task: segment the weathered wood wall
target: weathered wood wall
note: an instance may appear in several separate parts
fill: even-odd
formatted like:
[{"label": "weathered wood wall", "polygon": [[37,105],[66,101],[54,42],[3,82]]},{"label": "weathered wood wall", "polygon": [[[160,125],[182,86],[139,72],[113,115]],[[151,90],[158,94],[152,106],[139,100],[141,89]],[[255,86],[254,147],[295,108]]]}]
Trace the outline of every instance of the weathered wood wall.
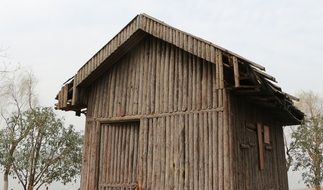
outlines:
[{"label": "weathered wood wall", "polygon": [[96,190],[98,185],[98,170],[99,164],[100,142],[100,132],[101,132],[99,123],[91,119],[87,119],[85,129],[85,134],[83,150],[83,159],[81,177],[81,189],[85,190]]},{"label": "weathered wood wall", "polygon": [[137,176],[138,161],[139,155],[138,156],[139,128],[139,122],[120,122],[122,123],[102,124],[101,127],[101,138],[100,151],[99,180],[99,190],[112,190],[117,188],[128,189],[135,189],[137,181],[138,181]]},{"label": "weathered wood wall", "polygon": [[141,147],[139,155],[141,154],[139,172],[139,185],[144,189],[230,189],[230,185],[224,178],[229,170],[225,165],[224,146],[223,138],[224,132],[222,128],[217,126],[223,125],[218,119],[221,113],[220,111],[206,111],[202,112],[177,114],[173,115],[143,119],[141,125]]},{"label": "weathered wood wall", "polygon": [[[149,36],[110,68],[107,73],[94,82],[89,91],[89,95],[87,115],[86,141],[82,180],[82,189],[97,189],[101,168],[95,160],[99,160],[100,151],[99,136],[92,136],[103,132],[99,122],[114,122],[124,120],[140,120],[139,135],[139,152],[137,177],[139,186],[146,189],[233,189],[232,170],[232,164],[231,134],[228,121],[228,112],[226,104],[226,95],[224,88],[222,56],[220,51],[213,52],[212,58],[216,64],[211,63],[190,54],[170,44]],[[109,151],[105,149],[100,150]]]},{"label": "weathered wood wall", "polygon": [[[231,113],[230,122],[232,127],[234,154],[234,177],[234,189],[252,190],[257,189],[261,189],[268,190],[272,189],[279,190],[288,190],[288,184],[286,168],[282,127],[273,120],[272,113],[265,109],[257,106],[244,97],[231,95],[230,98],[230,115]],[[264,156],[264,170],[260,169],[259,147],[257,131],[257,123],[262,125],[268,126],[270,131],[270,144],[263,144]],[[263,138],[259,139],[263,141]]]},{"label": "weathered wood wall", "polygon": [[88,105],[88,117],[101,117],[105,118],[116,117],[165,113],[170,113],[180,111],[202,110],[220,107],[219,101],[223,98],[219,96],[218,90],[222,87],[220,81],[215,78],[220,77],[215,65],[198,58],[175,47],[166,43],[151,37],[146,39],[120,60],[101,78],[94,83],[91,90]]}]

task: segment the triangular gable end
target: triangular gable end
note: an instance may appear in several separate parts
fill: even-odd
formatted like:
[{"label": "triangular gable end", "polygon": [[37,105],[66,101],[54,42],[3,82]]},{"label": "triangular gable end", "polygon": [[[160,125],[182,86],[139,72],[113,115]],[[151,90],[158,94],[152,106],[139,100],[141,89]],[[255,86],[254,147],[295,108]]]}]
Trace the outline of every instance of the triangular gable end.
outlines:
[{"label": "triangular gable end", "polygon": [[292,96],[285,93],[275,84],[276,80],[275,78],[265,73],[265,68],[258,64],[248,60],[238,55],[212,43],[177,29],[145,14],[138,15],[129,23],[113,38],[102,48],[84,65],[78,70],[77,74],[66,82],[57,96],[58,102],[56,108],[64,110],[72,110],[80,114],[81,110],[86,108],[86,102],[83,101],[86,99],[86,93],[82,90],[100,76],[121,57],[125,54],[143,39],[146,35],[151,35],[159,39],[169,43],[209,62],[216,63],[215,52],[219,51],[230,60],[226,66],[232,70],[235,74],[235,91],[245,90],[245,87],[240,86],[238,78],[239,76],[239,65],[250,68],[251,73],[257,84],[268,91],[268,94],[272,95],[281,106],[296,123],[304,116],[293,104],[292,99],[297,99]]}]

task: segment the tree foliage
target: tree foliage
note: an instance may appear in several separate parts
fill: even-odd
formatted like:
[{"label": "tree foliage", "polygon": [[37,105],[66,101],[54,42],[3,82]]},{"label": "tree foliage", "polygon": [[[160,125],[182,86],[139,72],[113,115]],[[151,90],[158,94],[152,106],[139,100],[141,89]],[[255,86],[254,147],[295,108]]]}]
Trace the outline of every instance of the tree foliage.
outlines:
[{"label": "tree foliage", "polygon": [[[50,184],[55,181],[60,181],[64,183],[70,182],[77,177],[80,173],[81,164],[82,136],[78,131],[77,133],[71,124],[68,128],[64,127],[63,120],[57,117],[51,108],[38,107],[24,112],[19,120],[13,116],[10,120],[14,123],[18,122],[25,128],[29,129],[27,133],[17,146],[13,154],[12,167],[14,175],[18,179],[25,190],[39,189],[43,184]],[[13,132],[4,131],[0,133],[0,139],[4,140],[3,144],[10,144],[14,140],[10,136],[16,135],[21,136],[19,131]],[[7,149],[7,147],[0,147],[3,149]]]},{"label": "tree foliage", "polygon": [[17,72],[10,75],[3,76],[7,80],[1,80],[0,109],[0,113],[1,117],[0,122],[0,126],[2,138],[0,139],[0,143],[2,150],[0,156],[0,169],[2,169],[4,175],[3,180],[3,190],[8,190],[8,177],[11,172],[13,162],[14,158],[14,154],[19,143],[25,138],[28,133],[30,129],[23,125],[22,120],[22,114],[24,111],[33,109],[35,106],[37,101],[36,97],[34,93],[35,79],[31,73],[21,72]]},{"label": "tree foliage", "polygon": [[39,189],[42,185],[51,183],[54,181],[60,181],[64,183],[70,182],[80,174],[82,137],[80,133],[75,131],[74,126],[64,127],[62,119],[57,117],[51,108],[37,107],[37,97],[34,90],[35,82],[33,75],[20,69],[19,72],[15,72],[9,75],[5,76],[6,80],[1,80],[0,105],[0,168],[4,174],[3,181],[3,190],[8,190],[8,176],[11,175],[17,178],[24,189]]},{"label": "tree foliage", "polygon": [[323,117],[322,113],[323,113],[322,99],[317,95],[312,92],[303,92],[300,96],[300,101],[298,105],[301,110],[307,115],[301,125],[297,126],[296,129],[292,130],[290,148],[291,146],[289,153],[292,159],[293,170],[297,170],[302,172],[302,176],[304,181],[307,186],[317,188],[315,189],[320,189],[320,186],[323,179]]}]

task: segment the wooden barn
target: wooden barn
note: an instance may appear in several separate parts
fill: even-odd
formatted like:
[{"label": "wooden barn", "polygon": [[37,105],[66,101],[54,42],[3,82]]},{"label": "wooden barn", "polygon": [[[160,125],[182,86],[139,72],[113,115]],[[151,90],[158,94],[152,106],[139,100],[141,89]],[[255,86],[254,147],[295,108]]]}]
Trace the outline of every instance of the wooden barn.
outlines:
[{"label": "wooden barn", "polygon": [[83,66],[77,71],[76,75],[67,81],[57,95],[58,102],[55,108],[67,111],[75,111],[77,115],[86,114],[85,139],[81,180],[81,190],[88,190],[173,189],[246,190],[288,190],[288,185],[284,149],[283,126],[299,124],[304,115],[293,104],[294,97],[284,92],[276,84],[275,78],[265,73],[264,67],[212,43],[177,29],[145,14],[140,14],[133,19]]}]

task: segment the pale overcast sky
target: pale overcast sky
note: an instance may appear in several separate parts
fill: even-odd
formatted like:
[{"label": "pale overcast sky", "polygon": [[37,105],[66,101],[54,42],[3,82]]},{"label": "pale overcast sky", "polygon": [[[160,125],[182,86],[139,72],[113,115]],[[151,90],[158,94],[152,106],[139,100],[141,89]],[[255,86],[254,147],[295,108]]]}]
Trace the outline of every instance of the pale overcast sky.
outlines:
[{"label": "pale overcast sky", "polygon": [[[180,29],[198,36],[239,54],[266,67],[268,73],[276,77],[281,87],[289,93],[294,94],[301,90],[312,90],[323,94],[323,88],[321,84],[323,80],[323,22],[323,0],[272,0],[268,1],[258,0],[203,0],[189,0],[185,1],[175,0],[165,0],[161,1],[145,0],[114,1],[98,0],[0,0],[0,48],[5,48],[10,62],[19,63],[24,67],[30,68],[35,74],[39,81],[37,91],[42,105],[52,106],[55,102],[54,97],[65,80],[74,75],[81,66],[116,34],[134,17],[140,13],[146,13]],[[83,118],[74,117],[73,113],[60,113],[66,117],[66,122],[76,124],[80,130],[84,127]],[[294,173],[290,175],[290,189],[305,187],[302,183],[298,183],[300,176]],[[76,185],[58,188],[62,189],[76,189]],[[57,186],[50,189],[58,189]],[[2,187],[2,177],[0,183]],[[14,189],[19,189],[17,185]]]}]

